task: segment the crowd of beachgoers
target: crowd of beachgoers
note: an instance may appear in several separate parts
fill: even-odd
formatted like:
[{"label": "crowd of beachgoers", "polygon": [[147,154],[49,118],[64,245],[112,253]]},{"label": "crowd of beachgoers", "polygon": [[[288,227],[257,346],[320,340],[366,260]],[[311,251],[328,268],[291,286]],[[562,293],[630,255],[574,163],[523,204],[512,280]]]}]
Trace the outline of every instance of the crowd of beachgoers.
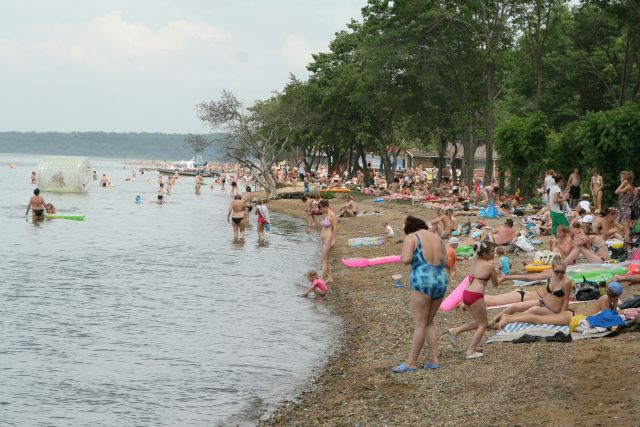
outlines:
[{"label": "crowd of beachgoers", "polygon": [[[583,179],[578,169],[573,170],[566,179],[559,173],[547,171],[538,191],[538,199],[525,204],[519,194],[504,196],[498,195],[498,181],[485,182],[475,178],[473,188],[445,173],[437,184],[435,170],[418,167],[397,172],[391,183],[375,172],[372,185],[365,186],[362,171],[352,178],[326,174],[312,178],[302,170],[280,178],[304,181],[307,232],[316,226],[315,215],[321,216],[319,223],[322,246],[321,275],[311,271],[309,292],[325,297],[333,278],[330,260],[338,225],[337,217],[357,217],[362,214],[352,194],[348,194],[346,203],[333,209],[329,201],[320,197],[321,190],[340,193],[347,190],[377,197],[374,201],[410,200],[413,206],[419,204],[436,209],[437,217],[428,222],[413,214],[405,219],[403,245],[399,261],[410,266],[411,308],[414,326],[410,352],[405,362],[393,368],[394,373],[414,372],[418,367],[418,359],[426,339],[430,357],[422,366],[427,369],[440,368],[434,319],[449,290],[455,286],[456,260],[472,257],[469,270],[463,272],[463,286],[452,304],[470,313],[470,321],[447,331],[448,339],[455,345],[460,334],[470,330],[474,334],[465,355],[466,360],[484,357],[478,347],[490,324],[502,329],[509,323],[521,322],[546,325],[569,325],[589,315],[594,315],[593,325],[612,311],[617,312],[624,283],[640,283],[640,270],[624,268],[625,274],[613,274],[622,270],[612,270],[606,281],[596,284],[598,294],[588,309],[579,316],[568,306],[576,297],[576,283],[568,277],[568,266],[587,264],[593,271],[606,270],[613,263],[631,258],[637,245],[640,190],[633,185],[634,175],[627,171],[620,172],[620,185],[616,188],[617,206],[602,208],[604,183],[601,175],[594,170],[589,181],[589,193],[582,193]],[[542,235],[551,235],[548,248],[535,252],[537,259],[530,265],[532,274],[510,275],[512,264],[508,254],[516,250],[531,250],[522,247]],[[521,290],[485,297],[485,287],[490,283],[495,286],[514,279],[534,283],[544,282],[547,286],[534,292]],[[494,229],[483,223],[482,217],[505,218],[504,223]],[[487,306],[508,305],[504,311],[490,319],[487,313]],[[396,233],[386,222],[380,229],[384,239],[393,239]],[[553,338],[561,342],[572,339],[561,331]],[[470,249],[464,256],[459,253],[462,248]],[[310,181],[318,191],[310,191]]]},{"label": "crowd of beachgoers", "polygon": [[[410,266],[411,310],[414,326],[410,352],[405,362],[393,368],[394,372],[412,372],[418,368],[418,359],[426,340],[430,354],[423,368],[436,369],[440,367],[434,319],[444,301],[447,308],[458,307],[469,312],[471,321],[446,331],[449,340],[455,344],[460,334],[471,330],[473,336],[464,356],[468,359],[477,359],[483,356],[479,346],[487,328],[494,324],[501,328],[510,323],[523,322],[537,324],[570,325],[576,314],[568,305],[575,298],[576,284],[568,276],[567,268],[577,264],[604,265],[634,257],[639,231],[640,190],[634,186],[634,174],[627,171],[620,172],[620,184],[615,191],[617,206],[602,208],[604,178],[594,169],[588,185],[589,191],[582,194],[583,178],[577,168],[565,179],[559,172],[547,171],[538,191],[538,199],[525,203],[518,193],[505,196],[499,194],[497,180],[485,183],[481,178],[474,178],[472,187],[454,177],[447,167],[439,178],[436,169],[417,167],[397,171],[390,183],[370,166],[368,187],[362,170],[352,177],[321,169],[312,176],[301,163],[297,168],[275,170],[278,180],[289,184],[291,190],[296,191],[300,180],[304,192],[306,233],[318,228],[321,245],[319,271],[311,268],[307,275],[309,286],[300,296],[326,297],[333,279],[332,254],[339,226],[338,217],[355,218],[368,213],[361,210],[353,195],[374,197],[375,202],[408,200],[413,204],[435,209],[436,217],[428,222],[413,213],[405,218],[401,255],[391,262],[401,262]],[[266,199],[254,197],[256,183],[242,169],[230,174],[223,173],[208,185],[229,193],[232,199],[226,219],[232,226],[234,240],[243,240],[252,215],[256,217],[258,242],[266,243],[271,221]],[[623,289],[622,284],[640,282],[640,271],[627,269],[624,275],[612,273],[604,284],[599,284],[599,295],[589,312],[598,313],[617,309]],[[513,264],[508,254],[518,250],[531,251],[537,236],[551,235],[548,248],[535,252],[536,259],[527,267],[533,274],[519,275],[510,274]],[[494,286],[512,280],[546,283],[546,288],[532,292],[520,290],[500,295],[485,296],[485,288],[490,283]],[[26,211],[32,210],[34,222],[56,209],[35,190]],[[179,178],[178,173],[165,177],[158,175],[157,203],[162,204]],[[380,242],[390,242],[397,236],[390,224],[384,223],[380,225]],[[346,193],[346,203],[334,208],[331,201],[320,196],[327,193]],[[502,313],[489,319],[486,306],[509,305]],[[460,275],[456,270],[456,260],[471,259],[470,267]],[[110,186],[109,177],[93,172],[93,179],[102,187]],[[504,223],[494,229],[486,224],[484,218],[505,218]],[[198,173],[194,179],[196,195],[200,194],[204,181]],[[454,291],[456,276],[465,278]],[[374,239],[360,244],[380,244]],[[135,178],[135,171],[125,180]]]}]

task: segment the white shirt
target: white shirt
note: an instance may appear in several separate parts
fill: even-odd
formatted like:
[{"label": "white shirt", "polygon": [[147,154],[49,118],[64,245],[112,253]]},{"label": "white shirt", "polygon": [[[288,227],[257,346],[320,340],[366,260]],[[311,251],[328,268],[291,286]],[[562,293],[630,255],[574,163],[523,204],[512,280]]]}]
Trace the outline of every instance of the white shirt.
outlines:
[{"label": "white shirt", "polygon": [[555,181],[553,177],[554,176],[548,175],[550,176],[546,176],[544,182],[544,189],[545,191],[549,190],[555,185]]},{"label": "white shirt", "polygon": [[583,200],[578,203],[578,204],[580,208],[584,210],[588,213],[590,213],[590,202],[586,200]]},{"label": "white shirt", "polygon": [[554,185],[550,190],[549,196],[550,202],[550,210],[555,212],[558,213],[563,213],[563,210],[561,206],[562,202],[558,203],[555,202],[555,194],[559,193],[561,194],[562,192],[560,188],[556,185]]}]

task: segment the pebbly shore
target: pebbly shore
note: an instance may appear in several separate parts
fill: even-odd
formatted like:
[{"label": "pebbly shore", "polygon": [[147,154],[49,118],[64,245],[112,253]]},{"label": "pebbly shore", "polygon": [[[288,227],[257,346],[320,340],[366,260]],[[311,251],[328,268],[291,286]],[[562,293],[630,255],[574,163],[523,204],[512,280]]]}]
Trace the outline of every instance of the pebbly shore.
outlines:
[{"label": "pebbly shore", "polygon": [[[640,344],[640,333],[626,332],[610,338],[575,341],[569,344],[549,343],[516,344],[498,343],[483,345],[485,358],[465,361],[463,355],[472,333],[462,334],[456,347],[445,338],[447,329],[469,321],[470,315],[457,310],[435,316],[442,369],[395,375],[390,369],[406,358],[413,329],[409,306],[409,289],[393,287],[391,275],[402,274],[405,285],[408,281],[408,268],[400,264],[390,264],[362,269],[348,269],[340,262],[340,258],[396,255],[400,253],[404,219],[408,213],[429,220],[435,217],[434,211],[402,202],[375,203],[362,199],[359,206],[366,211],[379,211],[378,215],[340,219],[337,240],[332,262],[335,282],[326,301],[331,311],[342,318],[344,331],[337,351],[327,362],[322,371],[295,402],[286,402],[260,424],[265,425],[579,425],[637,425],[640,411],[640,368],[636,362]],[[388,245],[359,248],[347,247],[346,240],[366,230],[369,236],[382,235],[385,220],[396,230],[396,238]],[[301,217],[305,205],[299,200],[276,200],[268,203],[271,210]],[[458,261],[455,283],[449,286],[449,291],[468,273],[469,261]],[[486,288],[488,294],[502,293],[515,289],[509,284]],[[510,256],[517,272],[526,256],[521,253]],[[640,293],[640,286],[626,287],[623,298]],[[338,207],[345,202],[339,197],[331,202],[333,208]],[[489,219],[490,225],[496,226],[502,221]],[[543,246],[548,248],[548,238],[543,238]],[[494,332],[488,331],[485,338]]]}]

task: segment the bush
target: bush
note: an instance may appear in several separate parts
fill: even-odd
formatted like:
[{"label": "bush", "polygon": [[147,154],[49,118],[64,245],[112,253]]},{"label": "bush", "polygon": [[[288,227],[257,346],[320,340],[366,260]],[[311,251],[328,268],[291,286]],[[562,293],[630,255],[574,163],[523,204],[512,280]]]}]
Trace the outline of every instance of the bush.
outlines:
[{"label": "bush", "polygon": [[324,192],[320,192],[320,197],[323,199],[330,200],[335,198],[335,193],[328,191],[322,191]]}]

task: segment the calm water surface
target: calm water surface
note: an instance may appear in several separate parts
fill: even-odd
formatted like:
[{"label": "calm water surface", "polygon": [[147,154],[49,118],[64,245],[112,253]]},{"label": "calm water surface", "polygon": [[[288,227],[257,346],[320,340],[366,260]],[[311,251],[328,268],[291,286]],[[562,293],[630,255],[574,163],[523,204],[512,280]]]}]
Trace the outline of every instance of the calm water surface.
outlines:
[{"label": "calm water surface", "polygon": [[[327,359],[339,326],[321,303],[296,297],[306,285],[303,275],[309,267],[318,267],[318,238],[304,235],[301,221],[275,214],[268,246],[258,247],[255,226],[249,230],[245,244],[233,244],[226,214],[230,198],[227,193],[203,187],[202,196],[194,196],[193,178],[182,178],[164,206],[156,205],[157,173],[139,175],[131,182],[123,181],[133,168],[112,160],[91,159],[94,170],[108,175],[115,186],[104,190],[95,184],[87,194],[42,194],[62,213],[87,215],[85,223],[58,219],[35,225],[23,215],[31,192],[30,173],[36,169],[37,157],[1,154],[0,163],[1,280],[0,285],[0,424],[22,426],[59,425],[126,426],[130,425],[203,426],[253,421],[277,401],[294,397],[311,373]],[[134,204],[135,195],[141,195],[143,203]],[[9,169],[9,162],[17,163],[17,169]]]}]

